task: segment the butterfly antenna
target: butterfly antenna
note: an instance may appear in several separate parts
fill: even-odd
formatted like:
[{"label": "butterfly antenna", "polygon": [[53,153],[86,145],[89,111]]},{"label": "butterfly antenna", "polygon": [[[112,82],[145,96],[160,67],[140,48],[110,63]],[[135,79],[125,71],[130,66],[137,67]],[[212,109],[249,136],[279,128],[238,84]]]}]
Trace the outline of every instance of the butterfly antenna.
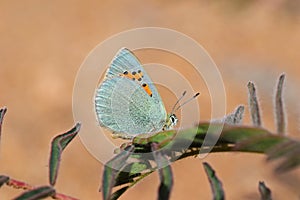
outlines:
[{"label": "butterfly antenna", "polygon": [[[186,94],[186,91],[184,91],[181,97],[177,100],[172,109],[172,112],[170,113],[174,113],[175,109],[178,104]],[[176,108],[176,110],[177,110],[177,109]]]},{"label": "butterfly antenna", "polygon": [[177,107],[174,111],[175,112],[181,108],[186,104],[193,100],[194,99],[201,94],[199,92],[197,93],[192,97],[186,101],[182,104]]}]

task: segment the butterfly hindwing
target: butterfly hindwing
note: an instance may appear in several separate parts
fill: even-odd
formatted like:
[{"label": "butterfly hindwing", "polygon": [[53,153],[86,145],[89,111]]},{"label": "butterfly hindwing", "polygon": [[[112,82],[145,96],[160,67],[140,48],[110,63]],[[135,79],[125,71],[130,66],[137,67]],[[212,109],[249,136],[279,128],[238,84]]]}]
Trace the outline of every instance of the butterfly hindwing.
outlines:
[{"label": "butterfly hindwing", "polygon": [[160,131],[165,124],[167,115],[161,98],[154,84],[144,69],[139,61],[131,51],[125,48],[121,48],[113,59],[106,73],[104,81],[100,85],[96,92],[96,97],[95,99],[97,116],[101,126],[107,127],[116,133],[125,137],[131,137],[138,134]]},{"label": "butterfly hindwing", "polygon": [[119,76],[113,78],[104,80],[104,81],[97,90],[95,99],[97,116],[101,126],[107,127],[116,133],[122,134],[126,137],[130,137],[138,134],[159,131],[164,125],[166,118],[166,112],[163,103],[148,95],[141,86],[134,81],[124,77],[117,77]]}]

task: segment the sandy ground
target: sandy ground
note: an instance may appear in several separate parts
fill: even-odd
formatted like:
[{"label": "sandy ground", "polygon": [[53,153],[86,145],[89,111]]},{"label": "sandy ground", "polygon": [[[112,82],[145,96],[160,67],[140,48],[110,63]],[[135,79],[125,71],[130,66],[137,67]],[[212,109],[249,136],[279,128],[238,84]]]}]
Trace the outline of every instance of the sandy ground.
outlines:
[{"label": "sandy ground", "polygon": [[[280,73],[285,72],[287,76],[285,95],[289,121],[288,132],[292,137],[299,138],[298,118],[300,113],[298,100],[300,95],[297,87],[300,83],[299,79],[300,53],[300,23],[299,6],[288,4],[284,1],[264,2],[258,1],[248,5],[235,1],[231,3],[202,1],[150,1],[146,2],[136,1],[62,1],[47,2],[33,1],[2,1],[0,7],[0,104],[9,108],[4,123],[0,159],[0,172],[20,180],[24,180],[34,185],[47,185],[48,159],[50,141],[54,136],[67,130],[74,125],[72,113],[72,93],[77,71],[88,53],[98,44],[112,35],[128,29],[149,26],[156,26],[174,29],[190,36],[204,47],[216,63],[223,77],[227,98],[227,112],[233,111],[237,104],[247,104],[246,84],[250,80],[256,82],[263,109],[264,124],[269,130],[274,130],[272,103],[274,85]],[[271,188],[275,199],[298,199],[300,194],[298,189],[300,174],[298,169],[283,175],[272,173],[275,163],[266,163],[263,155],[236,153],[210,154],[204,160],[189,158],[173,164],[175,183],[171,199],[211,199],[210,188],[202,166],[203,161],[209,162],[215,169],[224,186],[228,199],[258,199],[258,181],[264,181]],[[67,148],[64,153],[57,185],[57,190],[80,199],[100,199],[102,194],[98,192],[103,165],[91,156],[77,137]],[[155,173],[127,192],[121,199],[155,199],[159,180]],[[204,85],[199,100],[202,120],[210,119],[209,96]],[[0,199],[10,199],[21,192],[5,187],[0,190]],[[180,64],[174,58],[166,56],[160,59],[158,56],[155,62],[166,61],[180,69]],[[151,52],[140,53],[142,62],[152,61]],[[165,103],[171,107],[174,100],[167,97],[167,93],[162,93]],[[244,123],[249,123],[248,115]]]}]

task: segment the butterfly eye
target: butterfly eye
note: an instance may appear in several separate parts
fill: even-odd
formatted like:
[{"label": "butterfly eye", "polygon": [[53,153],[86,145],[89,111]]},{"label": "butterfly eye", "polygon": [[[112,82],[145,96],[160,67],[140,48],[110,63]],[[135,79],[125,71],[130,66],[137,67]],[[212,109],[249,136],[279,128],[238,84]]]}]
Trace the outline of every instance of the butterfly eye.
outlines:
[{"label": "butterfly eye", "polygon": [[174,123],[175,120],[173,116],[171,118],[172,123]]},{"label": "butterfly eye", "polygon": [[172,123],[172,124],[176,124],[177,122],[177,118],[173,113],[170,117],[170,119]]}]

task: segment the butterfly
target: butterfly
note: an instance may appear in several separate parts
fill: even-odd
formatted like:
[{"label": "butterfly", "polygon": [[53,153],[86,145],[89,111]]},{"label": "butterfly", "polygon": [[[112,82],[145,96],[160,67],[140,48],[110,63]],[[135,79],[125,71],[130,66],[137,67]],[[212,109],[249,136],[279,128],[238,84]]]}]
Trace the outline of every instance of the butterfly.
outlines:
[{"label": "butterfly", "polygon": [[[140,134],[147,133],[153,133],[170,129],[177,124],[178,120],[174,112],[179,109],[179,107],[175,108],[181,98],[176,103],[173,108],[171,113],[167,114],[162,100],[154,84],[138,59],[128,48],[122,48],[117,53],[113,59],[107,70],[103,81],[96,90],[95,99],[95,107],[96,113],[100,126],[107,128],[112,131],[114,137],[118,137],[130,139]],[[199,95],[197,93],[194,97]],[[181,96],[183,97],[185,93]]]}]

